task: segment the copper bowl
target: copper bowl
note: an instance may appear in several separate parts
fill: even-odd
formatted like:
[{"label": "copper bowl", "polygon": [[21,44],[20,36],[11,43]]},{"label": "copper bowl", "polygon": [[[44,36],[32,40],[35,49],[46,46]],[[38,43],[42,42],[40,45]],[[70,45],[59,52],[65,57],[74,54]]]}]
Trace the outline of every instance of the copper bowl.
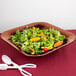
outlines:
[{"label": "copper bowl", "polygon": [[[1,38],[9,44],[15,48],[21,53],[26,56],[33,57],[38,57],[46,55],[51,53],[57,50],[58,49],[63,47],[73,42],[76,38],[76,36],[73,34],[67,31],[53,25],[45,22],[36,22],[34,23],[33,23],[25,25],[12,29],[6,31],[1,34]],[[44,29],[53,28],[60,31],[61,33],[62,34],[66,36],[66,42],[62,45],[58,47],[44,53],[36,55],[32,55],[25,52],[19,48],[13,43],[12,43],[11,39],[10,41],[9,39],[13,33],[14,34],[19,28],[20,31],[24,30],[26,26],[29,26],[30,28],[34,26],[37,27],[38,27],[42,29],[43,28]]]}]

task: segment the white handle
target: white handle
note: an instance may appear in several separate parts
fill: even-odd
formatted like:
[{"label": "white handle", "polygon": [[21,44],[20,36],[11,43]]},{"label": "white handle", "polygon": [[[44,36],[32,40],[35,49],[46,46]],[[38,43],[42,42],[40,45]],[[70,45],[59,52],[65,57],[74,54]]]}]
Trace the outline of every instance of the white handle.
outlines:
[{"label": "white handle", "polygon": [[7,70],[8,65],[6,64],[0,64],[0,70]]},{"label": "white handle", "polygon": [[22,68],[36,68],[38,66],[34,64],[25,64],[20,66]]},{"label": "white handle", "polygon": [[[20,71],[23,76],[31,76],[33,75],[29,73],[29,75],[27,71],[23,70],[21,71],[20,69]],[[28,75],[26,75],[26,74],[27,74]]]},{"label": "white handle", "polygon": [[19,69],[17,67],[13,66],[9,66],[6,64],[0,64],[0,70],[4,70],[11,69]]}]

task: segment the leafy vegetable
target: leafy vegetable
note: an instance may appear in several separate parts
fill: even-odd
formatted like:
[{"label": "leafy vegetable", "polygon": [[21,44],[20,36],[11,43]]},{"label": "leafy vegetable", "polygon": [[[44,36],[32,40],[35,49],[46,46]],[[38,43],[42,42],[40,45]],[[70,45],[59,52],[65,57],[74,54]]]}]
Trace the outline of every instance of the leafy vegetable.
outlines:
[{"label": "leafy vegetable", "polygon": [[64,41],[65,38],[66,40],[66,37],[60,33],[61,32],[52,28],[51,30],[51,28],[47,29],[41,29],[34,27],[32,28],[26,27],[26,29],[20,32],[18,29],[15,34],[11,36],[11,41],[14,43],[20,48],[26,52],[30,54],[40,54],[50,50],[54,48],[62,45]]}]

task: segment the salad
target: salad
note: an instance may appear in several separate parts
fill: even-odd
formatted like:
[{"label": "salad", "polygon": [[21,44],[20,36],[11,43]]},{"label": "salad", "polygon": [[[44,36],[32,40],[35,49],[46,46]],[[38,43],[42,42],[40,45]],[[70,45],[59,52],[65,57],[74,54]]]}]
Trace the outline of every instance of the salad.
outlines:
[{"label": "salad", "polygon": [[16,45],[21,49],[27,53],[30,54],[35,55],[44,53],[48,51],[50,51],[54,48],[61,46],[64,42],[64,39],[65,41],[66,37],[60,33],[60,31],[56,30],[53,28],[46,29],[42,29],[35,27],[29,28],[28,26],[25,28],[26,29],[20,32],[18,29],[15,34],[11,35],[11,38],[10,38],[12,42]]}]

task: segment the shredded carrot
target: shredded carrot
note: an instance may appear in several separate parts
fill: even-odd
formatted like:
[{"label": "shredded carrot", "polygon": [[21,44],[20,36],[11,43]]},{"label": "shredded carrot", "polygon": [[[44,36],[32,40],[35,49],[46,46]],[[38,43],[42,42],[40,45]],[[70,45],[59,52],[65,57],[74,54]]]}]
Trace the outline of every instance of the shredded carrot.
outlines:
[{"label": "shredded carrot", "polygon": [[48,40],[45,36],[43,32],[42,32],[38,35],[43,37],[47,40]]},{"label": "shredded carrot", "polygon": [[57,47],[63,44],[63,41],[59,41],[55,43],[54,46],[55,47]]},{"label": "shredded carrot", "polygon": [[41,36],[44,37],[45,37],[44,33],[42,32],[41,31]]},{"label": "shredded carrot", "polygon": [[35,50],[28,46],[28,47],[32,52],[32,54],[35,54]]}]

